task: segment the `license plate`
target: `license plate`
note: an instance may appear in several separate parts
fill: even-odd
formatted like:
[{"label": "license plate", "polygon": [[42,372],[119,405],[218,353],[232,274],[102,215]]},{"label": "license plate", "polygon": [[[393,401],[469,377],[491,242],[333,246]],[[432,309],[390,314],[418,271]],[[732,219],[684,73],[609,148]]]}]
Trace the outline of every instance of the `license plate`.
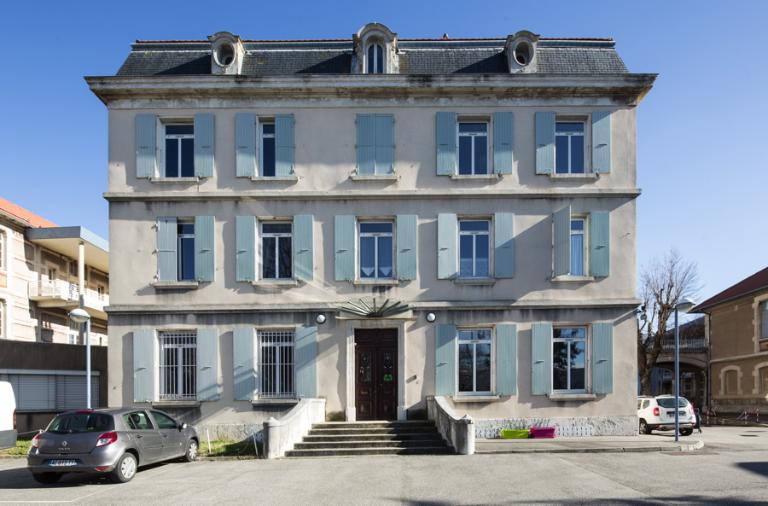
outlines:
[{"label": "license plate", "polygon": [[49,460],[49,465],[53,467],[62,467],[73,466],[77,465],[77,461],[75,460],[51,460],[50,462]]}]

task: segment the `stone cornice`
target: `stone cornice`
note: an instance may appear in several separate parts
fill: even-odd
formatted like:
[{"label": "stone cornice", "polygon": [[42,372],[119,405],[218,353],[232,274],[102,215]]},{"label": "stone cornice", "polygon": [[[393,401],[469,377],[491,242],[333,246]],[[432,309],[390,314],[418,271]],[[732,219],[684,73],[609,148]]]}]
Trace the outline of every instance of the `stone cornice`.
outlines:
[{"label": "stone cornice", "polygon": [[307,74],[284,76],[155,76],[141,77],[107,76],[103,77],[93,76],[85,78],[91,90],[107,105],[118,100],[202,98],[337,98],[393,98],[406,99],[424,97],[467,97],[490,96],[497,98],[541,98],[608,97],[617,103],[636,105],[652,87],[656,74],[579,75],[567,74],[463,74],[431,75],[327,75]]},{"label": "stone cornice", "polygon": [[102,195],[110,202],[131,201],[211,201],[256,199],[261,200],[305,200],[383,200],[404,199],[478,198],[482,199],[495,198],[539,199],[546,198],[637,198],[642,191],[638,188],[612,189],[582,188],[570,188],[566,189],[524,190],[511,189],[505,190],[471,189],[433,190],[347,191],[294,191],[274,190],[252,191],[213,191],[207,192],[177,191],[127,192],[107,192]]}]

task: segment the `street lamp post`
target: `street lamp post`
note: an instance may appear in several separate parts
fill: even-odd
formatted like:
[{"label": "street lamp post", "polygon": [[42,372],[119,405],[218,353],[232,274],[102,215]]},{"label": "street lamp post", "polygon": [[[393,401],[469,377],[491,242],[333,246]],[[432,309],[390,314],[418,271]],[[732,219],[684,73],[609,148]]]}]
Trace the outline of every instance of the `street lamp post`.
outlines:
[{"label": "street lamp post", "polygon": [[679,402],[680,390],[679,386],[680,381],[679,358],[679,331],[678,312],[687,312],[696,305],[694,302],[687,298],[682,298],[674,308],[675,310],[675,315],[674,319],[675,323],[674,361],[675,387],[675,401],[674,405],[675,421],[675,441],[679,442]]},{"label": "street lamp post", "polygon": [[87,409],[92,409],[91,396],[91,357],[90,334],[90,323],[91,319],[89,314],[83,308],[77,308],[70,311],[69,316],[71,320],[79,324],[85,323],[86,327],[85,333],[86,353],[86,377]]}]

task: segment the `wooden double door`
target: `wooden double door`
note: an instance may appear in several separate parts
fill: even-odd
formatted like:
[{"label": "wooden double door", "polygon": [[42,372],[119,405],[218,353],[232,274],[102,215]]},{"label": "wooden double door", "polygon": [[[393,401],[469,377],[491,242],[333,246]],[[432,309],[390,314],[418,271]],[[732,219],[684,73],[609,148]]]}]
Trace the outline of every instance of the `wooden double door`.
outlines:
[{"label": "wooden double door", "polygon": [[356,415],[357,420],[397,420],[397,364],[398,360],[397,349],[397,329],[356,329],[355,334],[355,393]]}]

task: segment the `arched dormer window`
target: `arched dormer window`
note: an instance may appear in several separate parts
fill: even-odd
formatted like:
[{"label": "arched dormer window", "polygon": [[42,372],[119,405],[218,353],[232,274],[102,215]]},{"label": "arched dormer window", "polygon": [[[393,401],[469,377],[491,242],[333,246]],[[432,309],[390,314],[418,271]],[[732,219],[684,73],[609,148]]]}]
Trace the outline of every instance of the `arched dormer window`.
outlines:
[{"label": "arched dormer window", "polygon": [[378,43],[372,43],[368,45],[366,53],[366,73],[371,74],[384,74],[384,49],[382,45]]}]

